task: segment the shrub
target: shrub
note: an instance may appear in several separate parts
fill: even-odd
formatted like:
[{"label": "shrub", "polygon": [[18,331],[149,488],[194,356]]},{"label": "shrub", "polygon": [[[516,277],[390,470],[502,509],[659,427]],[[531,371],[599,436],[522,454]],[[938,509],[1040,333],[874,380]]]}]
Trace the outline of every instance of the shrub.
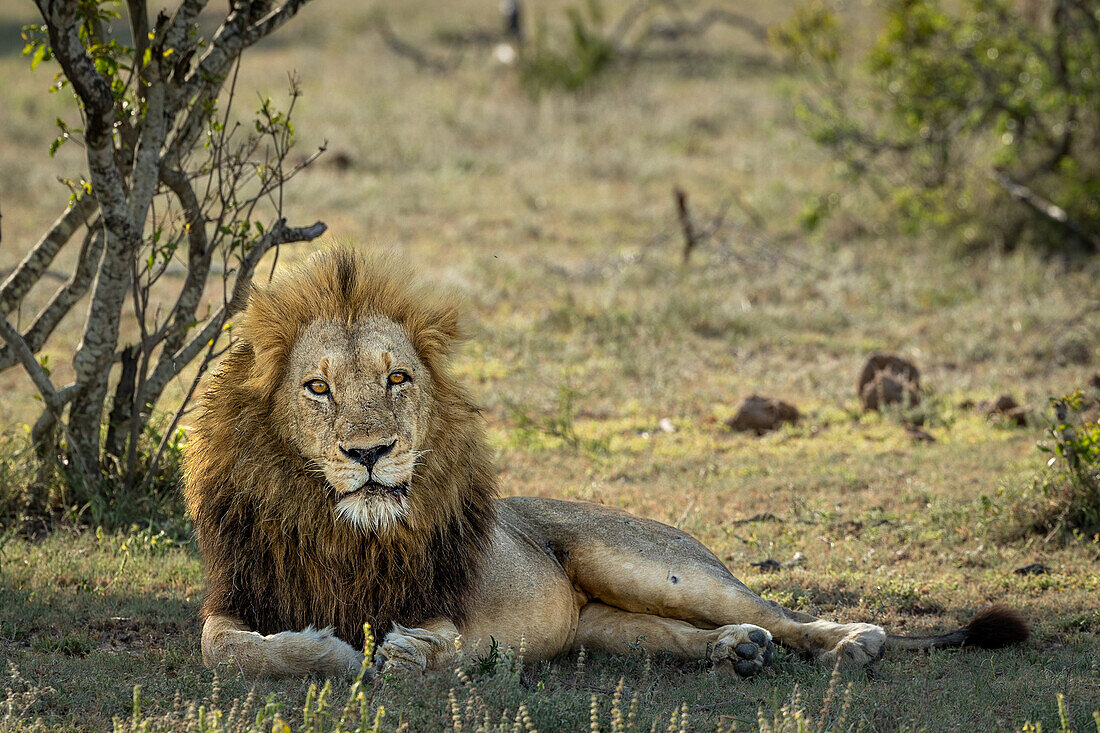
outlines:
[{"label": "shrub", "polygon": [[[863,183],[883,202],[888,220],[907,231],[954,231],[970,246],[998,244],[1010,247],[1023,239],[1053,250],[1072,244],[1095,253],[1100,247],[1100,21],[1095,4],[1084,0],[1036,0],[1022,13],[1011,0],[966,0],[959,4],[930,0],[888,0],[880,35],[853,71],[846,61],[846,32],[835,13],[819,1],[805,6],[773,33],[773,40],[812,77],[811,89],[796,102],[795,114],[808,135],[839,157],[849,178]],[[811,228],[830,212],[821,199],[803,219]]]},{"label": "shrub", "polygon": [[1014,504],[1011,518],[1013,532],[1042,532],[1049,538],[1076,532],[1092,535],[1100,531],[1100,428],[1094,415],[1088,415],[1090,404],[1079,391],[1051,401],[1054,408],[1054,421],[1046,431],[1047,439],[1037,447],[1049,456],[1045,469],[1028,485]]},{"label": "shrub", "polygon": [[[104,484],[92,485],[72,475],[73,469],[62,455],[45,454],[34,446],[28,428],[0,433],[0,525],[35,530],[61,523],[79,526],[101,526],[109,529],[124,528],[134,524],[162,529],[174,538],[190,534],[190,526],[185,514],[180,490],[185,432],[173,425],[173,415],[156,413],[139,439],[136,452],[138,467],[145,479],[141,485],[129,485],[120,478],[108,478]],[[157,460],[153,461],[163,441],[164,447]]]},{"label": "shrub", "polygon": [[604,17],[601,5],[595,0],[589,0],[585,13],[576,7],[567,9],[569,31],[562,37],[551,38],[543,21],[538,24],[530,47],[523,49],[518,61],[518,73],[521,86],[534,98],[549,90],[578,91],[607,68],[615,55],[614,45],[602,28]]}]

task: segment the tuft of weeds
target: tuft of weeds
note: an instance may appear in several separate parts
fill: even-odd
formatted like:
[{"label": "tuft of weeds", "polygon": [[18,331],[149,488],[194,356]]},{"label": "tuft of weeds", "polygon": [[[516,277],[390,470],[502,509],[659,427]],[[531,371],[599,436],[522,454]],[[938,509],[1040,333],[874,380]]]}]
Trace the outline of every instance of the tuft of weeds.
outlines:
[{"label": "tuft of weeds", "polygon": [[514,433],[518,443],[528,447],[535,447],[548,442],[552,444],[563,445],[575,451],[583,452],[591,457],[605,456],[610,451],[610,440],[606,437],[587,437],[578,432],[576,424],[577,420],[577,406],[582,394],[571,386],[566,385],[559,388],[554,408],[547,416],[537,416],[526,407],[512,403],[507,404],[510,416],[515,425]]},{"label": "tuft of weeds", "polygon": [[1046,439],[1037,446],[1048,457],[1045,468],[1013,499],[1009,513],[1009,534],[1019,536],[1040,532],[1048,540],[1076,535],[1092,536],[1100,532],[1100,426],[1095,415],[1087,413],[1091,406],[1079,390],[1063,397],[1051,399],[1054,419],[1046,430]]},{"label": "tuft of weeds", "polygon": [[[327,681],[321,687],[311,682],[300,706],[278,701],[274,694],[262,695],[254,686],[247,694],[223,700],[220,680],[215,676],[205,701],[187,701],[178,693],[168,711],[149,714],[141,685],[134,686],[129,716],[113,718],[114,733],[177,731],[184,733],[314,733],[408,731],[413,727],[375,699],[379,683],[368,681],[362,673],[349,687]],[[761,733],[837,733],[862,729],[866,722],[854,709],[854,684],[834,668],[817,710],[797,684],[784,701],[775,699],[757,709],[755,720],[725,715],[716,721],[706,715],[708,706],[691,705],[687,700],[678,701],[648,721],[639,709],[644,690],[631,690],[624,676],[613,686],[594,688],[587,695],[586,728],[620,733],[659,730],[687,733],[691,731],[757,731]],[[476,679],[461,668],[454,670],[453,686],[437,702],[439,710],[433,719],[440,730],[524,733],[538,730],[536,714],[522,697],[512,709],[506,705],[524,691],[520,665],[485,679]],[[0,731],[35,731],[47,729],[41,719],[29,717],[37,705],[54,690],[29,684],[13,665],[0,713]],[[1056,694],[1057,728],[1062,733],[1074,730],[1064,694]],[[1044,729],[1041,722],[1025,722],[1021,730],[1039,733]],[[1091,714],[1100,733],[1100,711]],[[537,698],[529,697],[530,702],[538,707]]]},{"label": "tuft of weeds", "polygon": [[29,455],[29,438],[25,431],[18,432],[10,430],[0,433],[0,524],[9,527],[22,523],[25,517],[33,511],[32,504],[34,494],[31,490],[34,475],[33,456]]},{"label": "tuft of weeds", "polygon": [[35,685],[25,679],[14,663],[9,662],[8,677],[6,688],[0,707],[0,731],[31,731],[44,730],[45,726],[38,717],[33,717],[40,702],[55,691],[52,687]]},{"label": "tuft of weeds", "polygon": [[[0,432],[0,524],[30,533],[65,526],[123,529],[137,525],[155,527],[174,538],[190,536],[191,528],[186,516],[180,491],[185,432],[178,427],[169,438],[158,463],[150,468],[154,472],[146,492],[137,486],[126,486],[120,481],[104,480],[94,492],[59,458],[34,449],[28,425]],[[152,421],[139,449],[138,465],[150,466],[169,419],[164,416]]]}]

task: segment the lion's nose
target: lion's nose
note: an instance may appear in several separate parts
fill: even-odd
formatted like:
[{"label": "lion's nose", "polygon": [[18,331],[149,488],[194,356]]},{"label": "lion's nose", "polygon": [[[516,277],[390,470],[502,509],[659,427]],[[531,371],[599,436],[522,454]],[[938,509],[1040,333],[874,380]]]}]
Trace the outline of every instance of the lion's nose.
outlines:
[{"label": "lion's nose", "polygon": [[388,444],[380,444],[372,447],[364,448],[348,448],[340,447],[341,452],[348,458],[368,468],[368,471],[372,470],[378,459],[392,451],[396,443],[396,440]]}]

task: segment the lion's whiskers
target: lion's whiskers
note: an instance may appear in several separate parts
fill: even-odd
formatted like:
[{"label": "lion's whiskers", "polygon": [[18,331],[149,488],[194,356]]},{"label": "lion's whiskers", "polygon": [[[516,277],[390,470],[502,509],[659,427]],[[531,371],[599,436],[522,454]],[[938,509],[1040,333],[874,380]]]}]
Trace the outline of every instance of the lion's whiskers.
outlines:
[{"label": "lion's whiskers", "polygon": [[425,462],[421,460],[425,455],[432,452],[431,448],[419,451],[415,451],[410,454],[413,460],[412,466],[410,470],[410,482],[418,478],[416,470],[419,467],[425,465]]}]

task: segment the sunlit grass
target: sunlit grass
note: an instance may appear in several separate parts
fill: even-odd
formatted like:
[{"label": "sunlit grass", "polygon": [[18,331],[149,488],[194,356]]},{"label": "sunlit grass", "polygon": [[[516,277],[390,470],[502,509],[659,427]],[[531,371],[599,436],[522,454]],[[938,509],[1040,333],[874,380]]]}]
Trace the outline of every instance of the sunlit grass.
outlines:
[{"label": "sunlit grass", "polygon": [[[1018,729],[1027,719],[1060,730],[1059,693],[1073,728],[1090,731],[1100,699],[1097,647],[1100,544],[1085,535],[1058,545],[1033,536],[1004,541],[1000,529],[1010,497],[1041,464],[1038,427],[1006,427],[959,405],[1005,392],[1041,411],[1048,396],[1079,387],[1100,361],[1097,314],[1084,311],[1100,277],[1097,262],[1060,262],[1025,252],[957,261],[947,246],[877,233],[849,214],[807,240],[796,225],[807,198],[837,185],[830,162],[791,126],[777,87],[800,82],[778,66],[749,64],[730,49],[767,55],[732,33],[716,32],[699,43],[716,57],[700,65],[658,61],[610,71],[593,91],[530,100],[510,73],[476,52],[452,75],[427,75],[387,52],[368,27],[370,7],[356,3],[313,3],[283,38],[255,50],[243,67],[240,88],[277,94],[285,87],[282,69],[298,69],[305,91],[297,121],[304,151],[323,140],[352,161],[347,171],[323,163],[293,182],[290,217],[327,222],[335,238],[407,256],[421,272],[467,297],[471,340],[457,353],[455,369],[483,405],[504,492],[602,502],[680,526],[706,542],[750,587],[784,603],[834,619],[883,622],[892,632],[929,633],[957,625],[990,601],[1019,607],[1035,626],[1034,640],[1018,650],[890,656],[869,676],[839,679],[788,653],[767,676],[742,683],[668,660],[589,655],[579,675],[575,656],[468,680],[446,672],[420,680],[389,679],[368,691],[367,727],[384,706],[384,729],[437,730],[454,722],[451,689],[463,728],[514,723],[521,704],[540,730],[587,729],[594,714],[610,730],[620,678],[619,712],[628,716],[634,696],[637,728],[746,729],[814,729]],[[196,730],[199,717],[241,730],[282,720],[299,727],[312,680],[254,684],[222,669],[218,680],[200,665],[196,614],[202,591],[201,567],[193,544],[161,538],[158,526],[113,533],[59,531],[42,537],[0,530],[0,656],[18,668],[0,727],[109,728],[133,723],[134,686],[140,684],[138,726]],[[68,194],[55,180],[78,169],[81,151],[71,144],[47,158],[53,118],[69,114],[62,95],[44,94],[50,72],[31,72],[10,41],[0,48],[4,124],[0,139],[4,223],[0,268],[10,267],[58,213]],[[915,443],[894,415],[858,415],[855,379],[868,352],[894,350],[918,363],[927,394],[925,428],[937,442]],[[706,244],[683,266],[671,186],[687,189],[696,215],[705,220],[734,192],[765,218],[764,232],[732,207],[727,242]],[[496,25],[495,4],[465,1],[390,9],[395,28],[419,44],[443,30]],[[723,424],[754,391],[792,401],[805,416],[800,423],[760,438],[729,432]],[[17,430],[41,408],[25,378],[15,369],[0,374],[0,427]],[[83,319],[74,314],[45,349],[63,382]],[[0,8],[5,32],[33,18],[32,5]],[[750,564],[797,554],[806,561],[769,574]],[[25,325],[51,293],[43,286],[13,318]],[[779,20],[789,4],[745,3],[762,20]],[[335,682],[325,709],[341,711],[352,690]],[[1013,570],[1039,561],[1050,569],[1044,575],[1016,575]],[[566,2],[543,3],[552,20]],[[283,263],[308,254],[288,248]]]}]

